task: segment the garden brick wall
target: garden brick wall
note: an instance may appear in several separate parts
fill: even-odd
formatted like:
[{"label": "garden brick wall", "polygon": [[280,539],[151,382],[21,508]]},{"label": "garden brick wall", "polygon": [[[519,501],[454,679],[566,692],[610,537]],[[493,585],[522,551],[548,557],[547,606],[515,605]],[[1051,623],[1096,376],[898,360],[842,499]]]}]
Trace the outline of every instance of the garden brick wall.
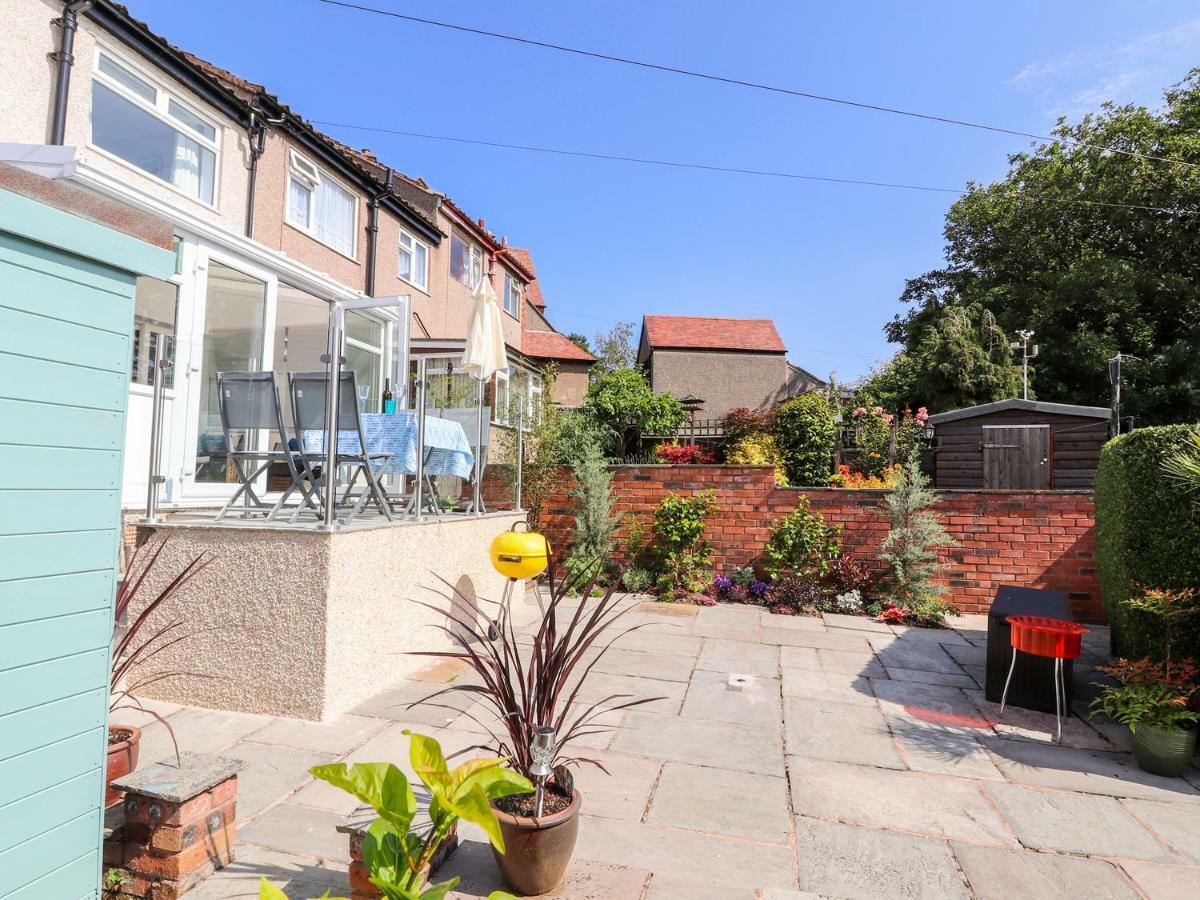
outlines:
[{"label": "garden brick wall", "polygon": [[[1095,572],[1093,496],[1090,491],[1053,491],[1035,492],[952,490],[941,492],[938,507],[948,531],[961,545],[947,552],[949,597],[966,613],[984,613],[999,586],[1008,585],[1058,589],[1068,593],[1077,616],[1083,621],[1103,623],[1105,616]],[[619,466],[614,468],[615,509],[628,519],[630,513],[649,524],[655,505],[669,493],[688,495],[707,490],[715,491],[719,510],[709,522],[706,535],[713,546],[715,567],[721,571],[758,562],[774,523],[795,508],[801,494],[831,524],[841,524],[843,551],[856,558],[883,568],[875,557],[888,528],[878,509],[885,492],[869,490],[776,488],[772,469],[764,467],[706,466]],[[539,525],[560,556],[569,547],[574,527],[574,502],[567,491],[573,486],[567,470],[545,503]],[[510,506],[512,493],[498,484],[488,492],[499,503],[506,495]]]}]

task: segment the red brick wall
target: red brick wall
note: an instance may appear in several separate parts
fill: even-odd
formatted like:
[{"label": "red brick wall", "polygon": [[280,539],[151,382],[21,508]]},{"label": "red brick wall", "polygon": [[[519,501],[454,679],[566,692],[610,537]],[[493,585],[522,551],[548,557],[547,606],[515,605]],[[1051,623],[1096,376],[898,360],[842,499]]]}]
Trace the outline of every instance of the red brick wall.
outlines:
[{"label": "red brick wall", "polygon": [[[951,598],[965,612],[985,612],[997,588],[1003,584],[1057,589],[1068,593],[1078,616],[1085,621],[1105,621],[1094,565],[1093,497],[1089,491],[1024,492],[943,490],[938,508],[949,532],[961,545],[945,554]],[[799,495],[807,495],[811,508],[821,513],[827,522],[841,524],[843,550],[861,560],[879,565],[875,557],[887,529],[878,509],[884,491],[776,488],[770,468],[723,466],[620,466],[613,469],[617,513],[635,515],[648,524],[657,503],[670,492],[687,495],[710,489],[715,491],[719,508],[706,529],[718,571],[758,562],[774,523],[795,508]],[[569,497],[570,475],[564,470],[564,480],[547,500],[540,525],[560,556],[569,546],[574,527],[574,501]]]}]

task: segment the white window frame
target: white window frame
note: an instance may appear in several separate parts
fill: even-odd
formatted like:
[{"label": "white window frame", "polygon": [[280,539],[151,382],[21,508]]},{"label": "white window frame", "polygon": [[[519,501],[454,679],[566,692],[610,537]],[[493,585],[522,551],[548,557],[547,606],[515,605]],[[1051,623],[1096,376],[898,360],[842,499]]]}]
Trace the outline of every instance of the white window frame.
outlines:
[{"label": "white window frame", "polygon": [[528,397],[528,414],[525,418],[525,430],[530,430],[539,420],[544,390],[543,378],[539,371],[527,371]]},{"label": "white window frame", "polygon": [[[92,78],[104,86],[168,126],[200,144],[214,153],[213,196],[211,201],[188,193],[176,185],[93,143],[91,126],[88,139],[89,148],[166,186],[180,195],[211,209],[216,209],[219,201],[222,163],[221,144],[223,126],[218,120],[198,110],[194,104],[181,95],[166,87],[145,69],[103,46],[99,46],[93,60]],[[154,104],[101,70],[101,60],[105,57],[154,89],[156,93]],[[214,138],[210,138],[191,128],[169,114],[169,105],[172,100],[214,129]]]},{"label": "white window frame", "polygon": [[[520,319],[520,310],[523,286],[523,282],[510,272],[505,271],[504,292],[502,307],[505,312],[515,318]],[[513,304],[510,310],[510,297],[513,297]]]},{"label": "white window frame", "polygon": [[[430,245],[402,227],[400,231],[398,258],[398,274],[399,272],[399,255],[407,251],[411,256],[415,267],[417,247],[423,248],[425,257],[424,280],[419,281],[406,278],[402,275],[397,276],[403,281],[423,291],[428,293],[428,285],[430,262],[432,254]],[[412,247],[405,247],[403,242],[406,238],[412,243]]]},{"label": "white window frame", "polygon": [[[467,281],[463,281],[450,273],[452,277],[473,291],[484,274],[484,255],[482,249],[473,241],[454,230],[451,236],[451,245],[455,239],[460,240],[468,249],[468,260],[466,274]],[[450,265],[453,265],[453,254],[451,246]]]},{"label": "white window frame", "polygon": [[[508,419],[509,407],[511,403],[510,382],[509,374],[498,370],[495,374],[495,385],[493,394],[492,413],[492,423],[501,426],[509,425]],[[501,383],[503,383],[504,402],[501,404]]]},{"label": "white window frame", "polygon": [[[359,222],[359,196],[354,190],[339,179],[333,177],[295,149],[289,148],[289,161],[285,205],[285,223],[342,256],[357,262]],[[351,246],[348,252],[327,242],[318,237],[316,227],[316,189],[323,179],[347,194],[353,201],[354,217],[351,232]],[[307,225],[293,219],[291,183],[294,179],[309,190]]]}]

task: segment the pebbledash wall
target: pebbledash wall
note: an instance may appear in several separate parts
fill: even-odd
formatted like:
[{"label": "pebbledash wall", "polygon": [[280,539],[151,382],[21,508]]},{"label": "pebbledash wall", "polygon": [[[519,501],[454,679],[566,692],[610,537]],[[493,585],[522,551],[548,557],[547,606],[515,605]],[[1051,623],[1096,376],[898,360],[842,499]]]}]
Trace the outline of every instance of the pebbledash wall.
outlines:
[{"label": "pebbledash wall", "polygon": [[[1090,491],[1012,491],[942,490],[937,510],[960,546],[947,552],[949,596],[964,613],[985,613],[998,587],[1012,585],[1056,589],[1068,593],[1077,616],[1084,621],[1101,623],[1106,620],[1095,570],[1093,497]],[[878,509],[885,492],[876,490],[776,488],[772,468],[723,466],[620,466],[613,468],[616,512],[649,523],[655,505],[670,492],[688,496],[705,490],[715,491],[719,509],[706,528],[718,571],[759,561],[773,524],[797,506],[799,496],[807,496],[812,509],[819,511],[827,523],[842,525],[842,546],[852,557],[882,567],[875,556],[888,528]],[[568,493],[573,484],[567,471],[544,504],[540,527],[560,553],[570,545],[574,527],[574,501]],[[510,489],[497,483],[491,494],[499,501],[513,497]]]}]

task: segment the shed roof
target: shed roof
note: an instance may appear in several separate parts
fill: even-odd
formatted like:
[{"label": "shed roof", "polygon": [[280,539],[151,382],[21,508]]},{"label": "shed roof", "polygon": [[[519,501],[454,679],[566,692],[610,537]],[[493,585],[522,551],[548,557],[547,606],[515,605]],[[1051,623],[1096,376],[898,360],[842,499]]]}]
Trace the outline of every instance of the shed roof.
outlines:
[{"label": "shed roof", "polygon": [[1019,399],[1007,399],[944,412],[930,416],[927,422],[931,425],[1011,410],[1034,412],[1050,415],[1064,415],[1102,419],[1111,419],[1111,410],[1105,407],[1095,407]]},{"label": "shed roof", "polygon": [[786,349],[771,319],[691,316],[645,315],[643,319],[646,341],[650,349],[698,349],[785,353]]}]

